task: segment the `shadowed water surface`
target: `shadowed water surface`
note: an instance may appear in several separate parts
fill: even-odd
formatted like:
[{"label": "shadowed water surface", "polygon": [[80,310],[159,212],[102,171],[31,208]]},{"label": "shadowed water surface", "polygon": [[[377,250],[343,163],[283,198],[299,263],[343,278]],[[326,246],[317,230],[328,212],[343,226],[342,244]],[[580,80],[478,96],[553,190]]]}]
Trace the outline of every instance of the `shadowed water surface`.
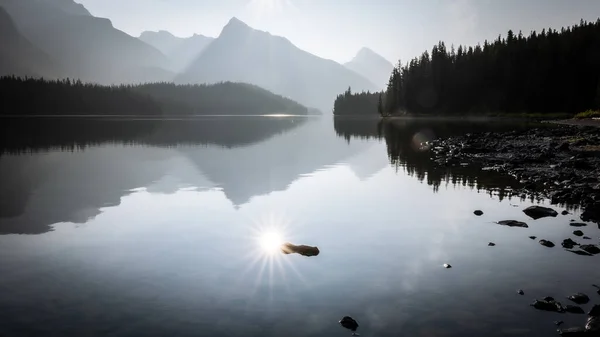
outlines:
[{"label": "shadowed water surface", "polygon": [[[3,121],[0,175],[0,336],[350,336],[337,322],[346,314],[359,321],[361,336],[546,336],[555,334],[554,320],[564,320],[566,325],[582,325],[583,316],[539,312],[529,306],[533,299],[551,295],[560,300],[574,292],[586,292],[592,299],[585,309],[600,300],[591,284],[600,282],[599,258],[579,256],[560,249],[562,239],[573,237],[569,219],[578,219],[577,209],[571,215],[531,220],[521,210],[539,201],[510,196],[517,183],[510,178],[469,166],[438,167],[420,145],[430,139],[472,132],[529,127],[523,124],[396,120],[384,123],[355,119],[238,117],[185,120],[69,120]],[[284,255],[277,249],[280,242],[319,246],[319,256]],[[530,228],[508,228],[492,223],[506,218],[527,222]],[[594,223],[582,229],[597,244],[600,232]],[[531,234],[555,242],[557,247],[547,248],[528,238]],[[483,209],[483,217],[473,215],[474,209]]]}]

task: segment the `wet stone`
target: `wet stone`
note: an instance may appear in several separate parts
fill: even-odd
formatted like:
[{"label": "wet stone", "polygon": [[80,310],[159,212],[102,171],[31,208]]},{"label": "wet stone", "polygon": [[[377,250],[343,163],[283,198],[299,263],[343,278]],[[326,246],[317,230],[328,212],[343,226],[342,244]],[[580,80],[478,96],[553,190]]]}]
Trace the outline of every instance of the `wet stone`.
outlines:
[{"label": "wet stone", "polygon": [[473,213],[478,216],[484,215],[482,214],[484,213],[480,210],[475,210]]},{"label": "wet stone", "polygon": [[583,236],[584,234],[581,230],[577,230],[573,232],[574,235],[579,236]]},{"label": "wet stone", "polygon": [[555,244],[551,241],[543,239],[539,241],[540,244],[546,247],[547,247],[551,248],[555,246]]},{"label": "wet stone", "polygon": [[586,294],[580,293],[576,293],[574,294],[567,297],[567,298],[572,301],[578,304],[585,304],[589,302],[589,298]]},{"label": "wet stone", "polygon": [[526,223],[514,220],[500,220],[502,221],[498,221],[497,224],[510,227],[517,227],[528,228],[528,226]]}]

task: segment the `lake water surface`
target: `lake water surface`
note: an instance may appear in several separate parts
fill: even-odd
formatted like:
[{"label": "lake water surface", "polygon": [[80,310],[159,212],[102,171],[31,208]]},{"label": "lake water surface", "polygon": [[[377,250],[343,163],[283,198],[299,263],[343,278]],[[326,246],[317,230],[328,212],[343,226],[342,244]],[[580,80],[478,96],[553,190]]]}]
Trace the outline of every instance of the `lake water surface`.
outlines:
[{"label": "lake water surface", "polygon": [[[584,309],[600,301],[592,284],[600,282],[599,256],[585,257],[566,252],[559,243],[572,235],[571,219],[579,219],[578,209],[566,216],[531,220],[521,210],[540,201],[508,196],[518,181],[470,166],[439,167],[429,160],[430,153],[419,149],[420,142],[454,134],[529,127],[510,123],[422,122],[400,121],[382,124],[364,120],[294,117],[236,117],[187,120],[55,120],[3,121],[0,167],[0,336],[351,336],[338,322],[346,314],[358,320],[360,336],[545,336],[557,334],[553,321],[565,320],[565,326],[582,325],[585,316],[540,312],[529,306],[533,299],[551,295],[567,304],[565,297],[576,292],[586,292],[592,300]],[[281,241],[319,246],[320,256],[282,255],[277,248]],[[493,223],[507,218],[528,222],[529,228],[507,228]],[[590,224],[582,230],[598,244],[600,233],[597,224]],[[555,242],[557,246],[549,249],[528,238],[532,235]],[[478,208],[485,212],[480,218],[472,213]],[[559,213],[567,206],[553,206]]]}]

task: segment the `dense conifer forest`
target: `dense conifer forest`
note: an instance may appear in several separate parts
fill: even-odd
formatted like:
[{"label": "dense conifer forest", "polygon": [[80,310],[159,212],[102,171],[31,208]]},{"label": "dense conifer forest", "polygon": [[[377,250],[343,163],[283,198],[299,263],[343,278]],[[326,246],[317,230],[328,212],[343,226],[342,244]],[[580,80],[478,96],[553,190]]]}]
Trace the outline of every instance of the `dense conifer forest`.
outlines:
[{"label": "dense conifer forest", "polygon": [[[390,76],[382,108],[377,110],[378,93],[340,94],[334,105],[334,115],[371,115],[377,111],[384,115],[421,114],[451,115],[456,114],[521,113],[574,113],[600,108],[600,18],[595,22],[582,21],[577,25],[559,30],[544,29],[540,32],[533,31],[528,36],[511,31],[504,37],[500,36],[494,41],[471,47],[460,46],[448,48],[444,42],[439,42],[430,52],[426,51],[420,56],[405,64],[399,62]],[[371,102],[368,108],[363,108],[367,101]]]},{"label": "dense conifer forest", "polygon": [[289,99],[277,95],[253,85],[227,82],[210,85],[177,85],[170,83],[158,83],[135,85],[104,86],[66,79],[62,80],[51,80],[6,76],[0,78],[0,115],[24,116],[29,115],[122,115],[211,115],[234,114],[245,115],[283,113],[292,114],[307,114],[307,108]]}]

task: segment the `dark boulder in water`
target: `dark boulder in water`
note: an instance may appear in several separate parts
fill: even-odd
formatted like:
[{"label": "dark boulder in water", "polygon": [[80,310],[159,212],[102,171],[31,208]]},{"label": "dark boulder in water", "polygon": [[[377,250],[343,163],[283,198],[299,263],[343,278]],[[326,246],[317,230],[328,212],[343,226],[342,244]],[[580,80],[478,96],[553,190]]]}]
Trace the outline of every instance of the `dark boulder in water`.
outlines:
[{"label": "dark boulder in water", "polygon": [[585,304],[589,302],[589,297],[585,294],[581,293],[577,293],[566,297],[570,300],[578,304]]},{"label": "dark boulder in water", "polygon": [[573,232],[574,235],[579,236],[583,236],[584,234],[581,230],[577,230]]},{"label": "dark boulder in water", "polygon": [[571,221],[570,226],[577,227],[584,227],[588,225],[584,223],[582,223],[576,222],[572,222]]},{"label": "dark boulder in water", "polygon": [[488,246],[495,246],[496,244],[492,242],[490,242],[489,241]]},{"label": "dark boulder in water", "polygon": [[552,242],[548,240],[543,239],[539,241],[540,244],[547,247],[551,248],[555,246],[556,245]]},{"label": "dark boulder in water", "polygon": [[545,217],[556,217],[558,214],[555,210],[547,207],[537,206],[531,206],[522,211],[530,217],[535,220]]},{"label": "dark boulder in water", "polygon": [[356,320],[349,316],[344,316],[339,322],[341,326],[352,331],[354,336],[355,335],[357,335],[355,333],[359,326],[359,325]]},{"label": "dark boulder in water", "polygon": [[529,238],[532,240],[534,240],[538,237],[534,236],[529,236]]},{"label": "dark boulder in water", "polygon": [[483,215],[483,212],[480,210],[475,210],[474,213],[475,215],[479,216]]},{"label": "dark boulder in water", "polygon": [[567,215],[570,213],[566,210],[564,210],[560,213],[563,215]]},{"label": "dark boulder in water", "polygon": [[289,243],[284,243],[281,247],[281,251],[285,254],[297,253],[298,254],[305,256],[315,256],[319,255],[320,251],[319,251],[318,247],[309,246],[305,245],[296,245]]},{"label": "dark boulder in water", "polygon": [[502,221],[498,221],[497,224],[505,226],[513,227],[517,227],[528,228],[528,226],[526,223],[514,220],[500,220]]}]

